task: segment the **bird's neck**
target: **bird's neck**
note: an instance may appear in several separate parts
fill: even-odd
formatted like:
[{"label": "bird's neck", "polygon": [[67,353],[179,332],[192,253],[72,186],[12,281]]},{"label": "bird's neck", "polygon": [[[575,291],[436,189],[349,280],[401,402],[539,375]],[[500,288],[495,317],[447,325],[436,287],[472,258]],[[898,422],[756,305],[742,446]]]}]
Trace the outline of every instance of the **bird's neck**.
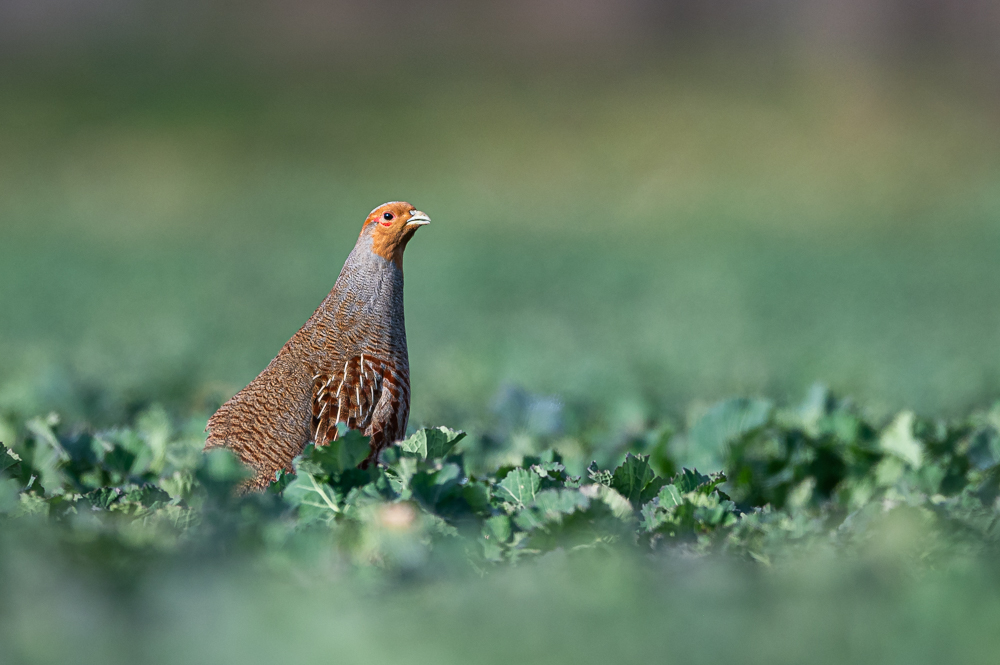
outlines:
[{"label": "bird's neck", "polygon": [[362,234],[359,238],[357,243],[345,262],[345,270],[349,267],[358,272],[374,276],[386,277],[390,276],[397,277],[402,281],[402,249],[395,250],[387,255],[379,247],[378,239],[374,238],[369,234]]},{"label": "bird's neck", "polygon": [[362,235],[354,249],[349,256],[338,279],[332,295],[346,305],[348,301],[371,313],[377,313],[381,316],[402,321],[403,313],[403,273],[401,265],[395,261],[384,257],[373,251],[373,238]]}]

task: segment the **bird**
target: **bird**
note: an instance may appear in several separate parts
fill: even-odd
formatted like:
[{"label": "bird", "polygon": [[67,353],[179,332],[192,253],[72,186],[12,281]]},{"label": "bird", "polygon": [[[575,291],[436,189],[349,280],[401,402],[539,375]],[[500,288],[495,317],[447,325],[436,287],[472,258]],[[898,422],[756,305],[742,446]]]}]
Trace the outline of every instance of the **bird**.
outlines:
[{"label": "bird", "polygon": [[359,468],[366,469],[378,462],[381,450],[405,437],[410,407],[410,383],[403,300],[403,252],[418,228],[430,223],[429,217],[408,203],[394,200],[374,208],[364,221],[359,237],[332,289],[306,323],[255,379],[221,406],[207,422],[205,452],[221,447],[231,450],[252,474],[241,487],[246,492],[266,489],[282,470],[293,472],[292,461],[310,441],[321,447],[339,438],[338,424],[370,436],[370,452]]}]

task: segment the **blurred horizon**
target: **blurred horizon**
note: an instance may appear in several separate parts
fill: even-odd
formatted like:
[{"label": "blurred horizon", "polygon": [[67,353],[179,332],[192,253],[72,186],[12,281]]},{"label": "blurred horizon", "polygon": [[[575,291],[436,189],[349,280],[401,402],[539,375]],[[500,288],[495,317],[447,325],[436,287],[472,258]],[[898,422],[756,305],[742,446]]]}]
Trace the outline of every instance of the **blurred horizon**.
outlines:
[{"label": "blurred horizon", "polygon": [[528,57],[557,52],[583,53],[597,46],[622,50],[673,47],[720,47],[733,50],[790,50],[801,55],[808,52],[927,62],[952,57],[996,67],[1000,62],[1000,8],[988,0],[968,0],[958,3],[935,0],[753,0],[738,2],[731,0],[548,0],[465,3],[456,0],[380,1],[256,0],[240,4],[238,12],[226,2],[126,2],[122,0],[8,0],[0,6],[0,48],[5,53],[48,54],[114,46],[210,60],[211,55],[316,61],[329,54],[353,54],[357,59],[378,60],[381,55],[448,52],[505,54]]}]

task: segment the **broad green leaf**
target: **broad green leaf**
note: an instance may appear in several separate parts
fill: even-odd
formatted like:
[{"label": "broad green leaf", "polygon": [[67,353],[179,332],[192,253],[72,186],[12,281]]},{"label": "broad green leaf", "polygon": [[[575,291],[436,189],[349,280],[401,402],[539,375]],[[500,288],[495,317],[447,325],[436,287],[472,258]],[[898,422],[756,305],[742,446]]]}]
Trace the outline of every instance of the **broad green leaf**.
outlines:
[{"label": "broad green leaf", "polygon": [[628,520],[632,518],[634,514],[633,506],[628,500],[612,488],[604,486],[597,483],[585,485],[578,490],[586,497],[592,500],[599,500],[605,503],[611,510],[615,517],[624,520]]},{"label": "broad green leaf", "polygon": [[372,468],[365,470],[354,468],[349,468],[338,474],[331,476],[329,484],[337,490],[339,494],[344,495],[356,487],[363,487],[372,484],[374,480],[378,478],[380,474],[378,469]]},{"label": "broad green leaf", "polygon": [[[128,428],[115,428],[88,439],[90,444],[88,448],[102,463],[102,467],[113,476],[112,483],[121,484],[132,475],[142,475],[148,471],[154,457],[154,453],[148,442],[135,430]],[[78,459],[77,451],[71,448],[69,453]]]},{"label": "broad green leaf", "polygon": [[610,486],[631,502],[633,505],[637,506],[653,498],[665,482],[665,480],[657,478],[648,462],[648,456],[637,456],[627,453],[624,463],[615,469],[611,479]]},{"label": "broad green leaf", "polygon": [[627,453],[624,462],[614,470],[610,486],[631,501],[637,499],[643,488],[656,476],[648,463],[648,456],[636,456],[631,453]]},{"label": "broad green leaf", "polygon": [[679,505],[683,502],[682,493],[675,484],[667,484],[662,487],[657,497],[659,506],[665,508],[670,508]]},{"label": "broad green leaf", "polygon": [[710,482],[711,478],[699,473],[696,468],[694,470],[683,468],[681,472],[671,481],[682,494],[693,491],[703,485]]},{"label": "broad green leaf", "polygon": [[462,496],[474,512],[487,514],[491,512],[490,497],[490,488],[484,481],[470,481],[462,487]]},{"label": "broad green leaf", "polygon": [[511,538],[512,532],[511,524],[509,516],[505,515],[498,515],[489,518],[484,521],[483,530],[484,537],[496,543],[505,543]]},{"label": "broad green leaf", "polygon": [[414,497],[429,510],[433,511],[441,501],[453,491],[459,488],[462,476],[460,467],[456,464],[450,463],[442,465],[439,469],[427,471],[420,471],[414,474],[410,481],[410,489]]},{"label": "broad green leaf", "polygon": [[292,506],[298,508],[300,517],[308,519],[322,518],[329,519],[341,512],[337,497],[332,487],[318,480],[314,475],[300,469],[295,479],[291,481],[285,489],[283,496],[285,501]]},{"label": "broad green leaf", "polygon": [[395,475],[390,473],[384,468],[371,469],[367,472],[370,478],[374,475],[374,480],[370,480],[366,488],[370,492],[387,501],[396,501],[401,498],[402,490],[401,484]]},{"label": "broad green leaf", "polygon": [[560,520],[563,515],[572,513],[578,510],[586,510],[589,506],[590,500],[578,490],[543,490],[536,495],[532,508],[547,521]]},{"label": "broad green leaf", "polygon": [[370,453],[370,438],[363,436],[358,430],[348,430],[338,436],[336,440],[322,446],[307,446],[303,452],[302,458],[319,465],[322,473],[329,475],[342,473],[346,470],[355,468],[365,460]]},{"label": "broad green leaf", "polygon": [[517,513],[514,518],[515,524],[523,530],[527,531],[547,525],[553,525],[562,523],[565,517],[580,510],[586,510],[590,505],[590,499],[578,490],[562,490],[551,489],[540,491],[536,496],[533,504]]},{"label": "broad green leaf", "polygon": [[454,447],[459,442],[466,436],[465,432],[453,430],[444,427],[420,429],[399,444],[400,449],[406,453],[426,459],[444,458]]},{"label": "broad green leaf", "polygon": [[541,477],[536,473],[530,470],[516,468],[508,473],[494,488],[494,497],[501,501],[512,504],[516,507],[523,508],[533,502],[541,484]]},{"label": "broad green leaf", "polygon": [[635,505],[640,506],[650,501],[657,496],[662,487],[669,483],[667,480],[660,477],[656,477],[643,489]]}]

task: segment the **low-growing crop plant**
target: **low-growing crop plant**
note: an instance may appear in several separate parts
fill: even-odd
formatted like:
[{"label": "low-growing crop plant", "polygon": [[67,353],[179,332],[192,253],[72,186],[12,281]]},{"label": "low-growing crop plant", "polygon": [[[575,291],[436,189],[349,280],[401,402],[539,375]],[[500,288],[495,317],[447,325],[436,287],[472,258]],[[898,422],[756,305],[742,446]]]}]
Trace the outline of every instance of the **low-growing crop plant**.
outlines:
[{"label": "low-growing crop plant", "polygon": [[[470,472],[463,448],[467,435],[444,427],[418,430],[382,456],[382,465],[362,471],[356,467],[369,451],[367,439],[352,431],[325,447],[308,446],[295,461],[293,473],[280,472],[266,493],[242,495],[237,490],[247,471],[224,449],[202,454],[197,421],[176,428],[163,410],[155,408],[142,414],[131,427],[92,432],[63,427],[56,415],[24,422],[16,442],[0,449],[0,520],[8,531],[22,523],[49,530],[58,541],[100,543],[99,555],[113,549],[116,560],[197,550],[267,555],[274,565],[295,553],[325,551],[352,565],[421,572],[440,552],[478,571],[559,550],[625,548],[648,553],[686,552],[703,555],[718,551],[764,563],[809,544],[824,543],[847,549],[865,544],[895,513],[910,515],[927,535],[914,556],[930,565],[951,553],[992,550],[997,540],[997,498],[1000,493],[1000,409],[977,414],[958,422],[929,421],[904,411],[882,424],[869,421],[848,402],[816,388],[801,406],[779,409],[763,400],[728,400],[708,410],[688,432],[673,437],[646,437],[653,445],[645,454],[629,452],[611,469],[592,462],[581,476],[570,473],[559,450],[550,448],[484,474]],[[723,469],[687,469],[674,459],[674,448],[715,445],[721,453]],[[656,474],[650,457],[677,471],[668,477]]]}]

